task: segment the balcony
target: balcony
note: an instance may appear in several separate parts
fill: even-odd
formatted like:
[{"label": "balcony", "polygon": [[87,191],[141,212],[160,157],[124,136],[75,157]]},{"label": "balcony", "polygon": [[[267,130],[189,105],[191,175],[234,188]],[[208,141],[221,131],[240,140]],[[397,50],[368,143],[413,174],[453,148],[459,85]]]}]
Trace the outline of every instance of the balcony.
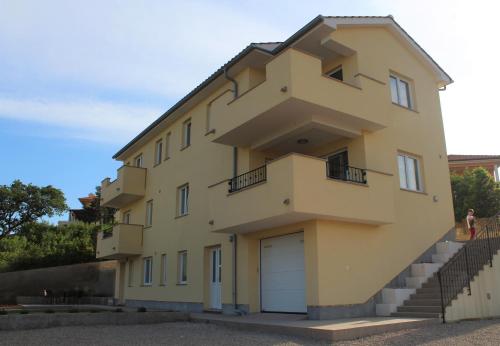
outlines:
[{"label": "balcony", "polygon": [[[213,141],[227,145],[247,147],[256,150],[264,150],[272,148],[275,143],[287,141],[294,142],[304,134],[312,131],[317,139],[332,140],[335,136],[353,138],[361,135],[363,131],[374,131],[387,127],[390,101],[388,88],[385,84],[358,75],[359,85],[355,86],[323,75],[321,60],[300,51],[289,49],[275,58],[266,65],[266,80],[230,102],[220,102],[213,105],[211,125],[215,130]],[[313,143],[318,146],[325,143]]]},{"label": "balcony", "polygon": [[394,223],[394,203],[393,199],[394,179],[391,175],[350,167],[338,172],[327,168],[327,164],[323,159],[297,154],[289,154],[266,165],[265,169],[261,167],[246,174],[209,188],[209,210],[211,230],[215,232],[246,233],[313,219],[334,220],[374,225]]},{"label": "balcony", "polygon": [[110,229],[98,232],[96,251],[96,257],[102,259],[120,259],[126,257],[140,255],[142,254],[143,232],[143,225],[127,224],[117,224]]},{"label": "balcony", "polygon": [[117,208],[121,208],[144,197],[145,193],[146,175],[146,169],[144,168],[125,165],[118,169],[117,179],[111,182],[109,178],[104,179],[101,184],[101,206]]}]

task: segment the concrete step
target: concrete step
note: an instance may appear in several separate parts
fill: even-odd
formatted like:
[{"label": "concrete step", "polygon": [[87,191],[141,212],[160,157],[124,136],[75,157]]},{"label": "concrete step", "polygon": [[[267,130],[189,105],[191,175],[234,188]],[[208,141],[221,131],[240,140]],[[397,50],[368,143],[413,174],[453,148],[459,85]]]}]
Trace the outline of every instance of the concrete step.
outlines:
[{"label": "concrete step", "polygon": [[428,278],[424,276],[412,277],[414,276],[405,278],[406,286],[409,288],[417,289],[421,288],[423,283],[425,283],[428,279]]},{"label": "concrete step", "polygon": [[395,312],[390,315],[393,317],[404,317],[423,318],[440,318],[441,314],[440,313],[418,312]]},{"label": "concrete step", "polygon": [[416,294],[422,294],[420,293],[427,294],[435,294],[440,296],[441,293],[439,287],[433,287],[431,288],[420,288],[416,290]]},{"label": "concrete step", "polygon": [[391,316],[392,313],[397,311],[398,304],[389,304],[383,303],[381,304],[376,304],[376,315],[379,316]]},{"label": "concrete step", "polygon": [[441,306],[441,300],[439,299],[408,299],[410,300],[406,300],[403,305],[406,306]]},{"label": "concrete step", "polygon": [[436,244],[437,254],[451,253],[452,254],[456,253],[464,244],[465,243],[454,242],[450,241],[446,241],[444,242],[440,242]]},{"label": "concrete step", "polygon": [[410,297],[411,300],[417,300],[436,299],[440,299],[440,293],[420,293],[416,294],[412,294]]},{"label": "concrete step", "polygon": [[441,311],[441,306],[409,306],[403,305],[405,306],[400,306],[397,308],[397,312],[416,312],[435,313],[440,313]]},{"label": "concrete step", "polygon": [[416,293],[416,289],[402,288],[387,288],[382,290],[382,299],[383,303],[388,304],[394,304],[401,305],[405,300],[409,299],[410,295]]},{"label": "concrete step", "polygon": [[425,277],[429,278],[430,277],[439,270],[439,268],[444,264],[442,263],[420,263],[416,264],[412,264],[411,267],[411,276],[414,277]]},{"label": "concrete step", "polygon": [[443,264],[447,262],[453,255],[454,254],[448,253],[443,253],[441,254],[434,254],[432,255],[432,259],[433,263],[441,263]]}]

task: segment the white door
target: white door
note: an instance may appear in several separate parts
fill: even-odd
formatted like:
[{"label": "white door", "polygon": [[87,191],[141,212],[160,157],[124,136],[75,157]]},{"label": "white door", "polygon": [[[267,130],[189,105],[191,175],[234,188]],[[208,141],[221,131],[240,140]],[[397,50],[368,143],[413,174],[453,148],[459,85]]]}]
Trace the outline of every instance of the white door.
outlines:
[{"label": "white door", "polygon": [[293,312],[302,313],[307,312],[305,289],[304,248],[304,234],[302,232],[284,236],[270,238],[261,240],[261,310],[267,312]]},{"label": "white door", "polygon": [[221,249],[222,248],[219,247],[211,249],[210,254],[211,259],[210,282],[210,307],[213,309],[222,309],[221,296]]}]

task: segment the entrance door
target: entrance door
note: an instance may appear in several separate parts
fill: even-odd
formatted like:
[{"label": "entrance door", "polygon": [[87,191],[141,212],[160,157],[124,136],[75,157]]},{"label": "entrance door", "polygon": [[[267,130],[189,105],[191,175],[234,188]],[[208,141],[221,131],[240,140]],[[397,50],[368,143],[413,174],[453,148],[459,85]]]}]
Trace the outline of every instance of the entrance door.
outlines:
[{"label": "entrance door", "polygon": [[261,240],[261,310],[265,312],[287,312],[302,313],[307,312],[305,289],[304,246],[304,234],[301,232],[288,235],[270,238]]},{"label": "entrance door", "polygon": [[210,288],[210,307],[213,309],[222,309],[221,296],[221,248],[217,247],[210,250],[211,263]]},{"label": "entrance door", "polygon": [[340,152],[328,157],[328,173],[330,178],[346,180],[348,173],[347,171],[348,167],[348,154],[347,150]]}]

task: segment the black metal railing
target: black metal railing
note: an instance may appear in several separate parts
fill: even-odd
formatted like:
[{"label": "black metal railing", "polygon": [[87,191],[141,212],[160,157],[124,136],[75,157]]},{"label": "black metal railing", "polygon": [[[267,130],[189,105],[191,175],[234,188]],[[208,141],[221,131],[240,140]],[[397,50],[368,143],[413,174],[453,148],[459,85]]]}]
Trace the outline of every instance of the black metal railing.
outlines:
[{"label": "black metal railing", "polygon": [[330,164],[327,160],[326,165],[327,175],[329,178],[341,180],[358,183],[365,184],[367,183],[366,176],[366,170],[360,168],[344,165],[338,165]]},{"label": "black metal railing", "polygon": [[445,264],[439,270],[437,274],[440,288],[442,315],[443,323],[446,321],[445,314],[446,307],[450,305],[453,300],[466,289],[469,295],[472,293],[470,284],[472,279],[483,269],[485,265],[493,266],[493,257],[500,249],[500,224],[499,222],[500,214],[498,214],[482,224],[481,230],[477,235],[475,239],[469,241]]},{"label": "black metal railing", "polygon": [[266,169],[266,165],[265,165],[258,168],[245,173],[230,179],[228,182],[229,188],[229,193],[235,192],[250,186],[266,181],[267,177]]}]

